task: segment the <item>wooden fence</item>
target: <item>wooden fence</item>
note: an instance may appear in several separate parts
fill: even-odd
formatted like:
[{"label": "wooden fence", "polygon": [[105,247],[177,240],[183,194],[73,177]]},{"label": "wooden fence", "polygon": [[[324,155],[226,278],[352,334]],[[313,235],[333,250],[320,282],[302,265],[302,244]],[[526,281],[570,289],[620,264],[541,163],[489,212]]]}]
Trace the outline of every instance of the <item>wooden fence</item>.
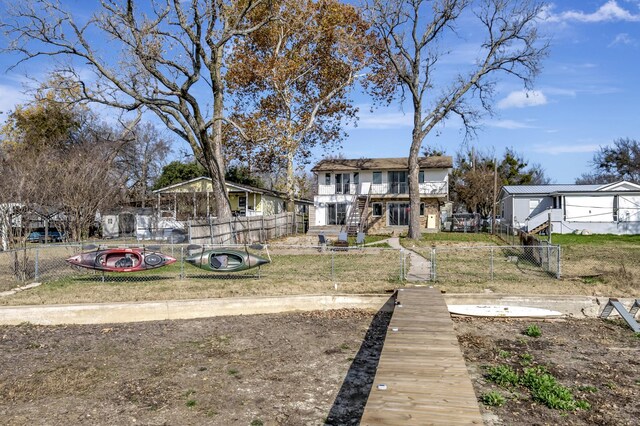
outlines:
[{"label": "wooden fence", "polygon": [[287,212],[268,216],[234,217],[229,220],[207,219],[189,221],[189,237],[191,243],[200,244],[240,244],[256,242],[263,242],[277,238],[306,232],[307,219],[303,214]]}]

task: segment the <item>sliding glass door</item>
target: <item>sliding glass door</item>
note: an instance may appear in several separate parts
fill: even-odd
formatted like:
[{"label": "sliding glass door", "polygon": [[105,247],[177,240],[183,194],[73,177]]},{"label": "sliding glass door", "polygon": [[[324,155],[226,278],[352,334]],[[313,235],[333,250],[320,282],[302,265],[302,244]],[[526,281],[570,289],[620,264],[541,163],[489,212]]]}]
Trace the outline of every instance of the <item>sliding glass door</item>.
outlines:
[{"label": "sliding glass door", "polygon": [[326,223],[329,225],[343,225],[346,219],[347,203],[329,203],[327,206],[327,219]]},{"label": "sliding glass door", "polygon": [[388,214],[388,218],[389,226],[409,226],[409,203],[387,203]]},{"label": "sliding glass door", "polygon": [[408,193],[408,188],[407,171],[388,171],[389,192],[393,194],[404,194]]}]

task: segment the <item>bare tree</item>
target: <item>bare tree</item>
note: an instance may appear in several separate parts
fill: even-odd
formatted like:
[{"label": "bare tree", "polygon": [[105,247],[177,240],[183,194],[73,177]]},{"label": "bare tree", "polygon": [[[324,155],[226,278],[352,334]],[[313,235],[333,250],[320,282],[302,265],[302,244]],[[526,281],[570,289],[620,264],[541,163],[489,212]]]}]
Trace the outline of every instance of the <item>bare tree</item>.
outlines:
[{"label": "bare tree", "polygon": [[[375,29],[385,42],[378,75],[374,80],[377,96],[386,97],[395,84],[402,88],[402,100],[406,93],[411,99],[413,110],[413,131],[408,163],[410,199],[410,215],[409,238],[419,238],[421,234],[419,223],[419,173],[418,158],[423,141],[436,125],[455,115],[461,117],[468,136],[476,131],[475,125],[483,112],[491,112],[491,103],[495,82],[490,78],[501,73],[513,76],[523,81],[526,88],[531,87],[533,79],[539,72],[541,59],[546,55],[547,43],[541,42],[535,24],[542,7],[537,1],[479,0],[366,0],[366,8]],[[474,65],[467,70],[456,74],[438,74],[438,66],[442,58],[451,52],[446,49],[446,44],[457,37],[462,27],[462,18],[473,15],[484,31],[484,40],[478,44],[478,56]],[[381,78],[385,73],[393,76],[392,80]],[[449,83],[439,83],[448,77]],[[478,101],[472,102],[474,96]]]},{"label": "bare tree", "polygon": [[[271,20],[270,0],[161,0],[150,2],[135,1],[101,0],[99,10],[89,17],[76,16],[56,0],[24,0],[8,8],[8,16],[0,26],[12,41],[6,50],[23,54],[21,61],[43,56],[60,58],[57,71],[80,86],[83,99],[127,111],[147,109],[157,115],[167,127],[189,143],[197,159],[209,170],[213,183],[213,195],[216,201],[217,217],[231,217],[231,211],[224,178],[225,166],[222,151],[222,124],[229,121],[224,115],[224,86],[223,77],[226,54],[233,40],[261,28]],[[90,68],[94,78],[82,78],[80,71],[74,64]],[[256,15],[262,19],[248,19]]]},{"label": "bare tree", "polygon": [[154,125],[149,122],[133,126],[128,137],[132,142],[123,146],[116,159],[117,166],[127,177],[127,186],[134,201],[139,201],[144,209],[146,205],[148,191],[161,173],[167,156],[171,151],[171,145],[168,139],[162,136]]}]

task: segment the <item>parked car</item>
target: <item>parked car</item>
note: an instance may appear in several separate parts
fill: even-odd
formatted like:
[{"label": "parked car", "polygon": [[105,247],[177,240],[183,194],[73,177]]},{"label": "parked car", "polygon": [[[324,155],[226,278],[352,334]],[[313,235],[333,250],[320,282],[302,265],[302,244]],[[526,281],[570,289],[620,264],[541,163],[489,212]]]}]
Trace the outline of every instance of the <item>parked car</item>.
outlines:
[{"label": "parked car", "polygon": [[45,233],[44,229],[36,230],[31,232],[27,237],[27,241],[33,243],[56,242],[62,242],[64,238],[64,234],[54,229],[50,229]]}]

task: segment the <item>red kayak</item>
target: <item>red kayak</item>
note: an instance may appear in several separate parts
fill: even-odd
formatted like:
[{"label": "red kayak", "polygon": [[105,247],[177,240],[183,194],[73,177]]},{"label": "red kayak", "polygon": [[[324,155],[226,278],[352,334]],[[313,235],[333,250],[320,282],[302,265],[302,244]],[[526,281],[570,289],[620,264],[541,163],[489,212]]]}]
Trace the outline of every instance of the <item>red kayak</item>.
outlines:
[{"label": "red kayak", "polygon": [[82,253],[71,257],[65,260],[73,265],[96,270],[110,272],[135,272],[158,268],[176,262],[176,259],[159,252],[149,251],[144,248],[112,248]]}]

